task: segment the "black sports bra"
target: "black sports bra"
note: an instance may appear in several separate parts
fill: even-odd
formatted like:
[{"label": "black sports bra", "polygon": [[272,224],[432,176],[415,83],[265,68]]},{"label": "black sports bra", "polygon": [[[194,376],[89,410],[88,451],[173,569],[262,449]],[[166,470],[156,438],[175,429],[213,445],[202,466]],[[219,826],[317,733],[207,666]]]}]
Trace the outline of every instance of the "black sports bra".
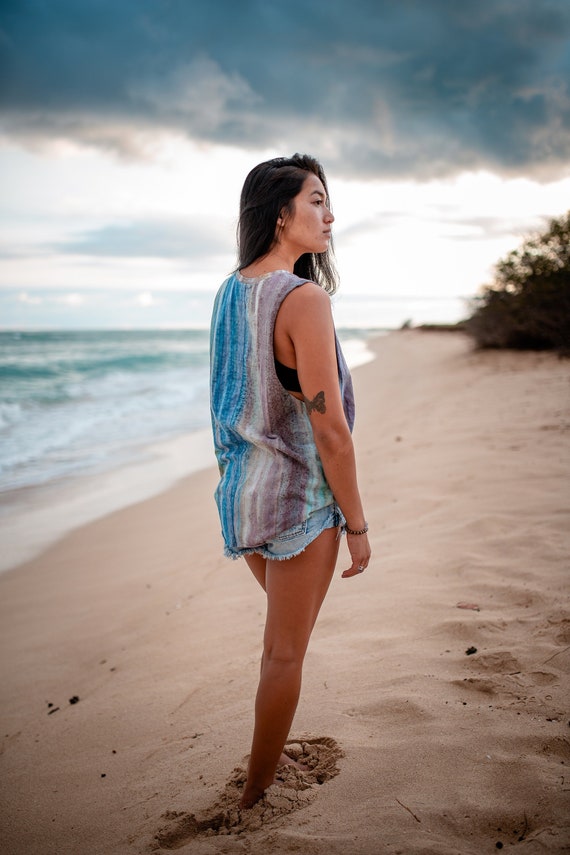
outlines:
[{"label": "black sports bra", "polygon": [[292,392],[302,393],[301,387],[299,382],[297,370],[284,365],[275,358],[275,368],[277,376],[281,384],[287,391]]}]

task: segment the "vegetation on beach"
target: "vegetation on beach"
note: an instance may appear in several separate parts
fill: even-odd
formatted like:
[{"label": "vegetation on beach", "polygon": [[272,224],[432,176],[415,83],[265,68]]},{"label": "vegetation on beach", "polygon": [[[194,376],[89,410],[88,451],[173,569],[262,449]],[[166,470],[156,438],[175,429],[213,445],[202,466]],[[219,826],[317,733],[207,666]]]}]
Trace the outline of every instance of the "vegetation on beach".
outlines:
[{"label": "vegetation on beach", "polygon": [[518,249],[512,251],[496,265],[494,282],[484,288],[480,296],[474,298],[473,313],[461,326],[481,348],[508,348],[542,350],[553,349],[570,356],[570,210],[563,216],[550,220],[546,230],[535,236],[527,238]]}]

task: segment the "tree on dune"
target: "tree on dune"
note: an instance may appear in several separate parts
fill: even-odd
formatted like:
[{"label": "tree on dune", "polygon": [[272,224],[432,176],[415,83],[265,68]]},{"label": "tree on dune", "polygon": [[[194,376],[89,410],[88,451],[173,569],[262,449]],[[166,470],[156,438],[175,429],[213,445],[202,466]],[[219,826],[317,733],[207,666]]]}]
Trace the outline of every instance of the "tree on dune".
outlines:
[{"label": "tree on dune", "polygon": [[526,239],[519,248],[511,252],[496,264],[494,282],[484,288],[480,296],[474,298],[473,313],[465,324],[466,331],[474,338],[477,345],[482,348],[553,349],[570,356],[570,211],[560,217],[551,220],[544,232]]}]

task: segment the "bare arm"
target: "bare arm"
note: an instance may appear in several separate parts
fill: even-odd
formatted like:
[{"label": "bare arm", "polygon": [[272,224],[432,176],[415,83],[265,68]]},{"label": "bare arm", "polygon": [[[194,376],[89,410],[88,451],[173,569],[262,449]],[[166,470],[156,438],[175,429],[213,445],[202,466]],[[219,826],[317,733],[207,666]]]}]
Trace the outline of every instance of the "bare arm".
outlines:
[{"label": "bare arm", "polygon": [[[356,530],[364,528],[365,519],[357,481],[356,463],[352,437],[345,417],[339,388],[334,329],[329,296],[315,284],[308,283],[294,290],[285,300],[279,313],[276,335],[283,341],[287,335],[293,348],[302,392],[312,426],[315,442],[327,480],[337,503],[345,516],[349,528]],[[356,575],[359,566],[367,566],[370,558],[369,538],[365,535],[347,535],[348,545],[352,560],[351,567],[342,574],[346,577]]]}]

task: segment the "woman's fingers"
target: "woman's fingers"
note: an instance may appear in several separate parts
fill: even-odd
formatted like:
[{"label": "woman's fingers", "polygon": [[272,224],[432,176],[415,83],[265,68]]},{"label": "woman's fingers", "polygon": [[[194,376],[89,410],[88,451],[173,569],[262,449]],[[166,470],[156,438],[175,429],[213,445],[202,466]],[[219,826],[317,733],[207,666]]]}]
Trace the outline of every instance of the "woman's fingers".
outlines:
[{"label": "woman's fingers", "polygon": [[367,536],[365,535],[347,536],[348,546],[352,561],[351,567],[346,570],[342,573],[342,578],[348,578],[363,573],[367,568],[370,560],[371,552]]},{"label": "woman's fingers", "polygon": [[342,578],[349,578],[356,575],[363,573],[366,568],[364,566],[358,567],[353,566],[342,573]]},{"label": "woman's fingers", "polygon": [[369,564],[365,563],[357,564],[353,563],[350,568],[349,568],[342,573],[342,577],[346,578],[362,574],[367,568]]}]

